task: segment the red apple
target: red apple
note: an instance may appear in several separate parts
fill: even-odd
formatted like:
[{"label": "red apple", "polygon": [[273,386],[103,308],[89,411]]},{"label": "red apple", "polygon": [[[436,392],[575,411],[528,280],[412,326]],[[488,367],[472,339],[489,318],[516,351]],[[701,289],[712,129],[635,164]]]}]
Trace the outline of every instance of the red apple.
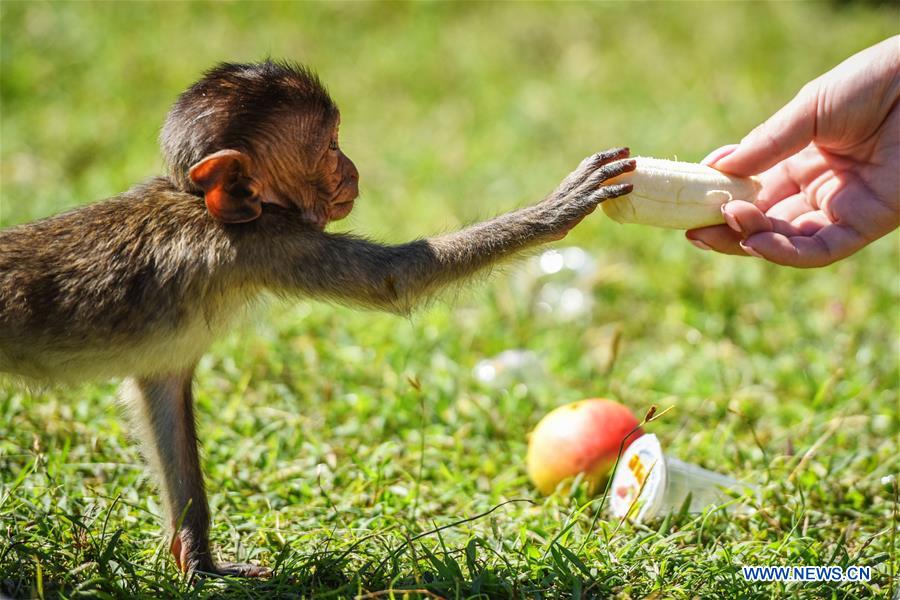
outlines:
[{"label": "red apple", "polygon": [[640,423],[627,408],[621,404],[607,399],[587,399],[558,407],[546,415],[530,434],[527,457],[527,469],[529,477],[542,494],[551,494],[562,481],[583,472],[591,493],[597,492],[608,477],[621,447],[625,449],[633,441],[642,435],[643,431],[639,429],[629,436],[623,447],[622,442]]}]

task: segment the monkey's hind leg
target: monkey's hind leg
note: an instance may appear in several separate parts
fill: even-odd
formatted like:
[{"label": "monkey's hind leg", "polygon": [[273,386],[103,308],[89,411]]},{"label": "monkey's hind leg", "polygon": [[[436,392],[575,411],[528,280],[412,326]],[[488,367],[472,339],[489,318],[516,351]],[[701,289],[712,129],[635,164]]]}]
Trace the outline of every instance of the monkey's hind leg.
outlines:
[{"label": "monkey's hind leg", "polygon": [[172,539],[171,550],[180,569],[190,573],[255,577],[268,575],[271,570],[256,565],[226,562],[218,564],[212,560],[209,545],[210,516],[203,482],[196,436],[191,385],[193,370],[183,373],[126,380],[122,388],[122,397],[129,405],[146,459],[157,473]]}]

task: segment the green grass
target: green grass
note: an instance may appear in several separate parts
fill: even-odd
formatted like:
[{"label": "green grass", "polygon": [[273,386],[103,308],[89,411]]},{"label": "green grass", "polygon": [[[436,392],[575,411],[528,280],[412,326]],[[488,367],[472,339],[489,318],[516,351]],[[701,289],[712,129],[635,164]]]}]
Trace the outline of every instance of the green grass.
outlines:
[{"label": "green grass", "polygon": [[[278,304],[216,345],[200,365],[197,385],[198,419],[214,521],[213,543],[223,558],[256,560],[277,569],[269,581],[187,581],[178,575],[162,541],[158,499],[115,403],[115,382],[30,392],[0,382],[0,592],[15,597],[349,597],[387,590],[424,590],[443,597],[886,598],[898,588],[897,491],[880,480],[900,470],[898,234],[831,268],[799,271],[697,251],[674,232],[618,225],[597,213],[562,242],[587,249],[598,265],[587,288],[594,309],[570,321],[538,312],[526,268],[506,267],[406,319],[309,302]],[[589,152],[629,144],[636,153],[696,160],[718,145],[737,140],[806,82],[858,49],[898,32],[897,6],[813,3],[625,4],[334,4],[24,3],[0,2],[2,119],[0,224],[10,226],[116,193],[162,169],[154,137],[174,96],[215,61],[287,57],[316,66],[343,110],[342,144],[362,171],[362,198],[353,216],[338,226],[392,242],[442,231],[539,199]],[[651,405],[674,408],[649,426],[671,454],[761,486],[758,513],[679,515],[637,526],[610,520],[581,488],[542,499],[529,485],[523,468],[527,433],[547,410],[590,395],[614,397],[642,415]],[[870,583],[747,583],[738,566],[751,565],[872,565]],[[478,360],[510,348],[532,349],[541,358],[544,374],[501,388],[486,387],[471,374]]]}]

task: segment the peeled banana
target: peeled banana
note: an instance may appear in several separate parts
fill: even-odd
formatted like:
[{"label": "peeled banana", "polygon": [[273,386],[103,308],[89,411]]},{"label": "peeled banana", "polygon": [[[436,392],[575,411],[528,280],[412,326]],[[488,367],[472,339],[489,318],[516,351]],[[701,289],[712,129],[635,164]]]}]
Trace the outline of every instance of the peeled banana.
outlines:
[{"label": "peeled banana", "polygon": [[612,179],[604,183],[633,183],[633,191],[627,195],[604,201],[601,206],[609,217],[621,223],[632,223],[679,229],[690,229],[724,223],[720,207],[731,200],[742,200],[755,203],[761,185],[756,179],[730,176],[705,165],[645,157],[635,157],[636,169]]}]

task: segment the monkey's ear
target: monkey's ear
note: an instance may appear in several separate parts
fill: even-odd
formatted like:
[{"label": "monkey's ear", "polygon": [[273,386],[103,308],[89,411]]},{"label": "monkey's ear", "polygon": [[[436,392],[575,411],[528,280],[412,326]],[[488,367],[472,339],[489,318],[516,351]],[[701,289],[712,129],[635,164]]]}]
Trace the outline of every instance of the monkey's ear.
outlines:
[{"label": "monkey's ear", "polygon": [[249,156],[236,150],[221,150],[205,157],[190,168],[189,175],[192,181],[204,191],[206,207],[213,217],[224,223],[241,223],[256,220],[260,215],[262,210],[260,198],[251,190],[252,179],[250,175],[252,162]]}]

